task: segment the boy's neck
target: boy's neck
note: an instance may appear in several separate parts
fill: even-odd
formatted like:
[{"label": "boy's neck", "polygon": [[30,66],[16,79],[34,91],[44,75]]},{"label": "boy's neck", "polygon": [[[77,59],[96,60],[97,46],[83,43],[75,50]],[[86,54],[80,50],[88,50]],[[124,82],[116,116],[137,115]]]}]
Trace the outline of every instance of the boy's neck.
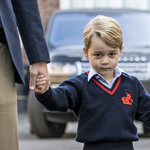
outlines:
[{"label": "boy's neck", "polygon": [[110,83],[112,82],[112,80],[115,76],[115,70],[114,68],[112,76],[108,76],[110,75],[103,77],[105,76],[101,76]]}]

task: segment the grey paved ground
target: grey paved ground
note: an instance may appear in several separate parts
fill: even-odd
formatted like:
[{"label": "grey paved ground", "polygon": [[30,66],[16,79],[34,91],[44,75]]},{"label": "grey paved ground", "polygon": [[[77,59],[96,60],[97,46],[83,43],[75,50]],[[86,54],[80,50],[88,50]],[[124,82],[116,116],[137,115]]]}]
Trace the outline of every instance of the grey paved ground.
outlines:
[{"label": "grey paved ground", "polygon": [[[68,123],[65,134],[64,133],[63,137],[55,139],[40,139],[38,138],[34,135],[30,134],[30,125],[29,123],[27,114],[23,113],[25,114],[19,114],[18,119],[18,124],[19,140],[19,144],[20,150],[82,150],[82,146],[84,146],[80,143],[75,142],[74,138],[75,138],[76,129],[77,125],[76,123]],[[150,137],[148,138],[145,137],[141,137],[139,142],[134,143],[135,150],[150,150]],[[143,133],[142,126],[140,123],[136,123],[138,127],[138,133],[142,134]]]}]

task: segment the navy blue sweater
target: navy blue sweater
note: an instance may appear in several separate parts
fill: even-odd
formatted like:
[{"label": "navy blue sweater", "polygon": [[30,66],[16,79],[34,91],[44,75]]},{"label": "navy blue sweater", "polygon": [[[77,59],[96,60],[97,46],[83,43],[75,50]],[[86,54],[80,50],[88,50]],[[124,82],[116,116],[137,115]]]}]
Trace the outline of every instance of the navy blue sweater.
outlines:
[{"label": "navy blue sweater", "polygon": [[87,73],[82,74],[61,83],[57,88],[53,89],[49,88],[48,91],[41,95],[36,95],[38,101],[44,105],[48,110],[65,112],[69,109],[73,110],[73,111],[78,118],[78,128],[76,140],[80,142],[86,143],[101,142],[111,142],[136,141],[139,139],[137,133],[137,129],[134,123],[134,119],[144,122],[146,126],[150,127],[150,95],[144,88],[140,81],[135,77],[123,73],[121,77],[117,79],[113,86],[111,90],[99,83],[96,79],[92,78],[89,83],[87,80]]}]

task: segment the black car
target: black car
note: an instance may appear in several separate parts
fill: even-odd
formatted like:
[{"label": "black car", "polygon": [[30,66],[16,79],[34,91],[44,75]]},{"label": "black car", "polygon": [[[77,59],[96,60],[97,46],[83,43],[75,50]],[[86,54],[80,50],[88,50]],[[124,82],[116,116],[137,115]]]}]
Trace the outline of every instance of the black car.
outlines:
[{"label": "black car", "polygon": [[[73,76],[77,75],[81,73],[89,70],[90,66],[89,62],[84,56],[82,50],[84,44],[83,39],[83,32],[84,28],[89,21],[93,18],[98,15],[104,15],[112,17],[116,19],[119,23],[121,27],[123,32],[124,42],[124,49],[119,61],[119,67],[129,74],[133,75],[139,78],[142,82],[148,92],[150,92],[150,13],[145,11],[135,10],[130,10],[102,9],[91,9],[89,10],[69,10],[65,11],[59,10],[54,12],[51,16],[47,27],[46,34],[46,38],[50,53],[51,61],[48,65],[49,73],[51,81],[51,87],[56,87],[63,81]],[[28,109],[31,126],[31,130],[37,135],[42,138],[47,137],[57,137],[61,136],[64,132],[67,122],[72,121],[77,121],[77,119],[71,111],[68,111],[66,115],[59,112],[52,112],[48,111],[39,104],[35,99],[34,93],[30,90],[28,100]],[[143,125],[146,134],[150,133],[150,130]]]}]

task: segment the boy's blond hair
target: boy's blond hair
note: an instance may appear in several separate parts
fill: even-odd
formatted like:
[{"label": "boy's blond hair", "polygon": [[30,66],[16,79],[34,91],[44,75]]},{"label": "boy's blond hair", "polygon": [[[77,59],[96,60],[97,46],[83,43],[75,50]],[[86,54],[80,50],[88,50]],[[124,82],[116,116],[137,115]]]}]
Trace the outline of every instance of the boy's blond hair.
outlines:
[{"label": "boy's blond hair", "polygon": [[119,24],[118,23],[115,19],[108,17],[100,15],[98,15],[98,16],[91,20],[86,26],[83,33],[84,35],[84,42],[86,50],[88,50],[90,48],[91,44],[91,40],[94,34],[100,37],[106,44],[107,45],[114,48],[118,48],[118,46],[121,50],[123,44],[123,40],[122,31]]}]

